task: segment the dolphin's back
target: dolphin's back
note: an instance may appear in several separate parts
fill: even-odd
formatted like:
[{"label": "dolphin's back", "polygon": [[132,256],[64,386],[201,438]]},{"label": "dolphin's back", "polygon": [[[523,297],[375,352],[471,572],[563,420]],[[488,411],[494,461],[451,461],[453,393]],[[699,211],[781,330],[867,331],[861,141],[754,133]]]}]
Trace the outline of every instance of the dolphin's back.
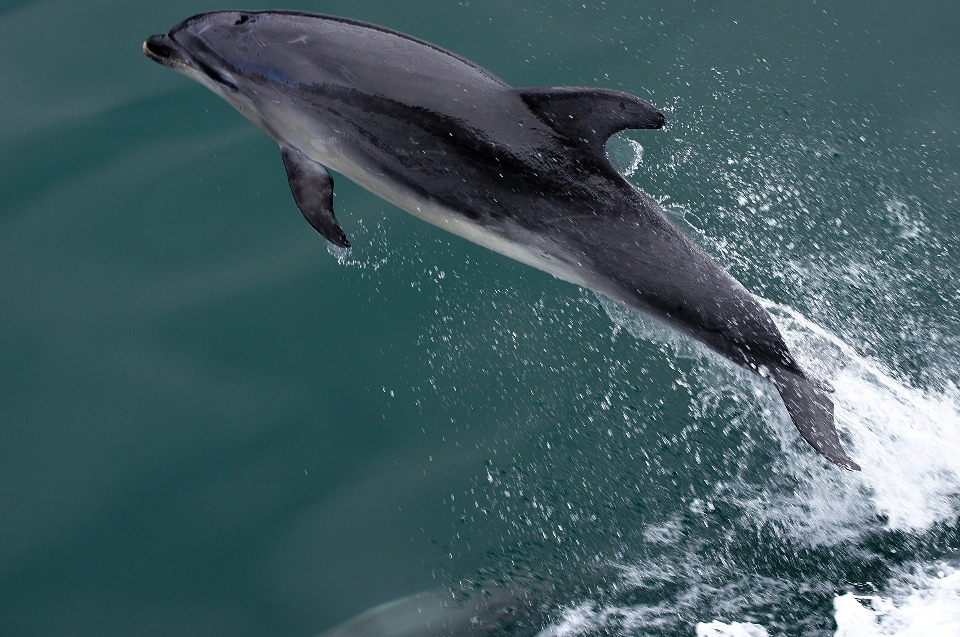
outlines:
[{"label": "dolphin's back", "polygon": [[[290,12],[249,13],[249,18],[240,25],[221,24],[210,28],[228,31],[220,37],[210,33],[210,40],[216,39],[221,56],[249,75],[260,73],[272,81],[290,86],[328,84],[354,88],[371,95],[378,95],[435,112],[448,112],[460,102],[464,116],[481,117],[492,108],[482,108],[485,98],[509,88],[503,81],[482,67],[428,42],[374,25],[342,18]],[[496,119],[494,111],[489,118]]]}]

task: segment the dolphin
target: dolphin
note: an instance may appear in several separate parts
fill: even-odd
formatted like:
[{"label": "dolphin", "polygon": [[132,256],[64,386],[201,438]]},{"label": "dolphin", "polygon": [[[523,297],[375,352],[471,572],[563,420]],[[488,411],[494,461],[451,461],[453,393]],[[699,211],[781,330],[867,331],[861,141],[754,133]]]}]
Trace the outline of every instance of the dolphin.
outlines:
[{"label": "dolphin", "polygon": [[445,591],[431,591],[409,596],[376,606],[323,633],[318,637],[480,637],[498,635],[534,636],[553,637],[552,633],[544,634],[540,625],[547,623],[546,616],[529,594],[517,594],[504,589],[492,588],[469,593]]},{"label": "dolphin", "polygon": [[834,425],[833,404],[797,364],[770,316],[753,296],[667,218],[654,200],[623,177],[609,161],[604,144],[611,135],[626,129],[660,129],[666,124],[663,114],[646,100],[618,90],[579,87],[515,88],[479,66],[431,43],[378,26],[344,18],[289,11],[224,11],[198,15],[143,43],[146,56],[199,81],[260,127],[278,143],[294,199],[307,221],[332,244],[348,248],[350,243],[334,214],[332,169],[415,216],[497,252],[604,295],[670,325],[736,363],[772,381],[801,436],[828,460],[848,470],[860,469],[843,449]]}]

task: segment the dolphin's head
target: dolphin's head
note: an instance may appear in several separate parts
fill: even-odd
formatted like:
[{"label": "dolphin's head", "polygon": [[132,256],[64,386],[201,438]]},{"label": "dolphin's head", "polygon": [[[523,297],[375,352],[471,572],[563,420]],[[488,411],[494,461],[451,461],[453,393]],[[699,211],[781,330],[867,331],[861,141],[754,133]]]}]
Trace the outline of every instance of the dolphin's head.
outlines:
[{"label": "dolphin's head", "polygon": [[[246,116],[269,131],[265,109],[269,108],[268,100],[275,97],[269,90],[268,85],[277,82],[288,84],[301,68],[284,68],[284,47],[276,46],[287,34],[277,29],[269,14],[238,11],[225,11],[202,14],[188,19],[173,28],[169,33],[149,37],[143,44],[143,51],[152,60],[185,74],[201,83],[229,102]],[[298,61],[290,60],[285,66],[293,66]]]},{"label": "dolphin's head", "polygon": [[191,77],[228,99],[239,91],[238,78],[240,69],[237,65],[236,43],[243,25],[249,21],[249,14],[238,12],[217,12],[195,16],[184,21],[165,34],[151,36],[143,44],[143,52],[153,60]]}]

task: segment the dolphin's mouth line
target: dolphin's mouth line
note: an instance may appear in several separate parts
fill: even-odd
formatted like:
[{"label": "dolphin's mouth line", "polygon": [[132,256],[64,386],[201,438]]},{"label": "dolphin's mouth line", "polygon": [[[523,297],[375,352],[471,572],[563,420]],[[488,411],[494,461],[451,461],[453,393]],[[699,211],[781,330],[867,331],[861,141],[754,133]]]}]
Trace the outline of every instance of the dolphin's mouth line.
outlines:
[{"label": "dolphin's mouth line", "polygon": [[188,63],[183,54],[168,35],[162,35],[153,35],[143,42],[142,48],[144,53],[151,59],[166,66],[179,70],[184,70],[193,66]]},{"label": "dolphin's mouth line", "polygon": [[142,45],[143,52],[151,59],[161,64],[182,72],[199,71],[221,85],[235,92],[238,90],[237,86],[218,71],[188,53],[174,40],[168,35],[163,34],[151,36]]}]

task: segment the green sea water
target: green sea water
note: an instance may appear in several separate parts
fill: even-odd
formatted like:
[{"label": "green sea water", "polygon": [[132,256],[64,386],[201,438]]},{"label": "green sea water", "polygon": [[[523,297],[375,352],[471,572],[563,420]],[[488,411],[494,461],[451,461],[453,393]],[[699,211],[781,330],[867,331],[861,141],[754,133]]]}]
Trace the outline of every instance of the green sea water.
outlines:
[{"label": "green sea water", "polygon": [[[345,16],[403,31],[450,49],[518,86],[601,85],[635,93],[664,110],[667,129],[622,133],[607,144],[612,159],[720,263],[766,303],[805,367],[834,386],[839,430],[862,473],[845,473],[822,460],[800,440],[772,388],[666,330],[595,295],[428,226],[336,175],[336,212],[354,248],[330,248],[295,209],[276,144],[211,92],[143,56],[140,43],[195,13],[231,7],[210,2],[0,1],[0,636],[258,635],[311,637],[377,604],[417,592],[516,582],[536,589],[542,612],[523,634],[692,636],[705,629],[766,631],[770,635],[892,635],[919,622],[960,618],[960,585],[956,585],[960,506],[960,6],[955,2],[648,2],[412,1],[291,2],[282,7]],[[851,608],[848,592],[875,599]]]}]

